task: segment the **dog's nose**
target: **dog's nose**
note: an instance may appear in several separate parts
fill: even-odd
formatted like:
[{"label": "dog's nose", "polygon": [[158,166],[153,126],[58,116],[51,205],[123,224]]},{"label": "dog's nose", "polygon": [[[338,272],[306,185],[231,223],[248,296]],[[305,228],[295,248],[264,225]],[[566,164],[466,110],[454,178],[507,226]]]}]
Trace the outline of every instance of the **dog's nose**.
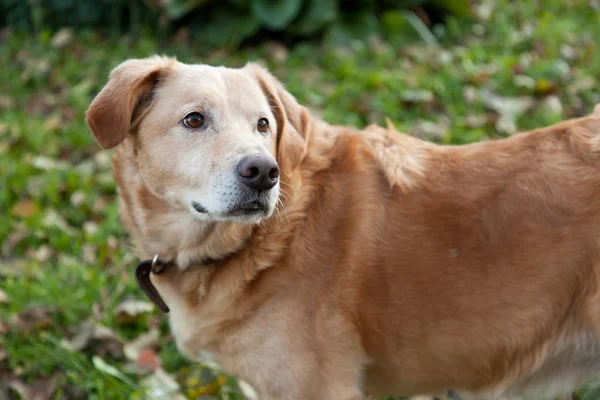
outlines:
[{"label": "dog's nose", "polygon": [[241,179],[249,188],[259,191],[272,189],[276,185],[279,175],[279,168],[277,162],[271,157],[267,155],[253,155],[242,158],[238,165],[238,171]]}]

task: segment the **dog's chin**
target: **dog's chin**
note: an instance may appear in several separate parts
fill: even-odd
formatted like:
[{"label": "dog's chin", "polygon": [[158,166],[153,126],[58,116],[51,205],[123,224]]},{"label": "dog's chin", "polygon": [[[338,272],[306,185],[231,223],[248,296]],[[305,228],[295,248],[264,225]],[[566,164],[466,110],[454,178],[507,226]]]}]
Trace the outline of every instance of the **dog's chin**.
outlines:
[{"label": "dog's chin", "polygon": [[264,201],[257,200],[236,204],[228,209],[215,212],[210,211],[198,202],[192,202],[190,209],[193,215],[200,219],[205,221],[222,222],[230,222],[254,224],[271,216],[273,212],[274,207]]}]

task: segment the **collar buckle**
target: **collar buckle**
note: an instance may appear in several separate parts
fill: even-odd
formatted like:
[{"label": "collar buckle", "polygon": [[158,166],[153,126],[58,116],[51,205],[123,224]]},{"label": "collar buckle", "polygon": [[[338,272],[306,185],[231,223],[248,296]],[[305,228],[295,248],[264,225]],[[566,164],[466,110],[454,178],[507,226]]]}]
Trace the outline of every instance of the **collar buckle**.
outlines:
[{"label": "collar buckle", "polygon": [[157,253],[152,260],[145,260],[140,262],[137,266],[135,272],[137,282],[139,286],[149,299],[164,312],[167,313],[170,311],[168,307],[150,280],[150,274],[153,273],[158,275],[166,271],[169,266],[173,264],[173,262],[168,262],[166,263],[159,258]]}]

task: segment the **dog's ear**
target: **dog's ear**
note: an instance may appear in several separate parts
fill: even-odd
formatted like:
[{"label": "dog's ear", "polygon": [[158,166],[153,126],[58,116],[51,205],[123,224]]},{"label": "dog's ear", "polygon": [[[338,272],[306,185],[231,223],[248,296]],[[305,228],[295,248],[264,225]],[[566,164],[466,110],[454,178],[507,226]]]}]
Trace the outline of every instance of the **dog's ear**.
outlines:
[{"label": "dog's ear", "polygon": [[282,175],[288,175],[299,166],[306,155],[308,142],[313,128],[312,118],[308,110],[299,104],[296,100],[271,73],[259,65],[250,63],[246,67],[256,78],[266,97],[277,122],[277,139],[276,156]]},{"label": "dog's ear", "polygon": [[118,145],[124,140],[131,128],[134,121],[139,114],[141,106],[151,101],[152,91],[157,82],[161,79],[175,60],[164,57],[155,56],[150,58],[126,60],[111,71],[108,82],[92,102],[86,113],[86,122],[92,131],[98,143],[105,149],[109,149]]}]

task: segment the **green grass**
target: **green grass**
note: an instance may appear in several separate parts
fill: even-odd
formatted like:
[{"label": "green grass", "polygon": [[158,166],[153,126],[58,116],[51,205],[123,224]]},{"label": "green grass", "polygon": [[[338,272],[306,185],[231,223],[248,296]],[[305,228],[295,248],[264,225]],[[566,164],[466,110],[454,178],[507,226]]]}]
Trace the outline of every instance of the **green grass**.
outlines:
[{"label": "green grass", "polygon": [[[157,376],[140,372],[124,354],[123,346],[153,328],[161,332],[154,348],[165,371],[176,379],[182,393],[192,398],[205,392],[217,399],[242,399],[234,380],[221,378],[195,364],[188,363],[177,353],[164,317],[156,310],[124,315],[118,311],[124,301],[144,298],[134,283],[133,270],[136,263],[118,217],[115,188],[110,171],[108,152],[100,152],[84,122],[84,111],[104,83],[111,68],[128,57],[143,57],[158,53],[176,56],[181,61],[242,66],[247,60],[264,61],[296,97],[328,121],[362,127],[371,122],[382,124],[388,116],[398,129],[444,143],[464,143],[494,138],[589,113],[600,98],[596,78],[600,76],[600,16],[586,1],[547,0],[542,8],[537,1],[495,1],[487,19],[480,15],[475,22],[449,20],[435,45],[416,41],[399,48],[373,38],[334,49],[314,43],[299,44],[281,58],[272,44],[234,52],[204,51],[195,42],[161,42],[150,37],[101,39],[93,33],[77,32],[65,47],[56,47],[47,31],[30,36],[5,31],[0,47],[0,206],[10,217],[0,220],[0,288],[0,377],[0,395],[10,380],[13,396],[20,388],[15,382],[44,384],[44,379],[52,376],[58,389],[53,398],[140,398],[144,380]],[[84,349],[68,350],[63,341],[82,331],[85,320],[108,329],[112,336],[91,339]],[[592,390],[578,394],[591,399],[600,398],[600,392]]]}]

